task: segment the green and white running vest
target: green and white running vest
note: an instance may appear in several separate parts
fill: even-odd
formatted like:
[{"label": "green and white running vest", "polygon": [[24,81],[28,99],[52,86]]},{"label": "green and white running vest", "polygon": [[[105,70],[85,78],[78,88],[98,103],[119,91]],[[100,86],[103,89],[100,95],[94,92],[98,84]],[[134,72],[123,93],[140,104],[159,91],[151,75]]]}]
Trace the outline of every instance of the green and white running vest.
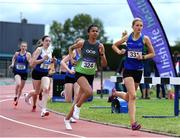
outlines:
[{"label": "green and white running vest", "polygon": [[75,69],[76,72],[88,75],[94,75],[96,71],[97,67],[97,61],[99,57],[99,44],[101,43],[97,42],[95,44],[91,44],[87,41],[85,41],[82,49],[81,50],[81,57],[78,61],[76,66]]}]

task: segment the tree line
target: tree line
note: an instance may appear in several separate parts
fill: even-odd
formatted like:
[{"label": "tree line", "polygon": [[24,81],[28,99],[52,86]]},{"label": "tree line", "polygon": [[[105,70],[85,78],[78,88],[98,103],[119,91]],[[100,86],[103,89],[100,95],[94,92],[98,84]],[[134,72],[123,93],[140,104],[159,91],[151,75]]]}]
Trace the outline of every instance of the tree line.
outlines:
[{"label": "tree line", "polygon": [[[100,30],[99,40],[104,44],[106,51],[107,58],[108,62],[109,68],[115,70],[117,67],[121,62],[121,57],[114,52],[111,47],[112,45],[112,43],[108,43],[108,37],[107,37],[104,29],[103,22],[98,18],[92,18],[89,14],[85,14],[81,13],[74,16],[73,20],[69,18],[65,20],[64,24],[60,22],[56,21],[53,21],[51,27],[50,25],[50,30],[49,34],[52,38],[52,45],[55,47],[53,51],[53,56],[54,54],[57,58],[61,58],[63,54],[68,54],[68,47],[74,43],[74,42],[77,38],[81,38],[86,39],[87,37],[87,27],[92,24],[95,24],[99,26]],[[174,51],[179,51],[180,53],[180,40],[175,41],[175,45],[171,47],[171,53],[174,53]]]},{"label": "tree line", "polygon": [[77,38],[81,38],[86,39],[87,37],[87,27],[92,24],[97,24],[100,30],[99,40],[103,43],[106,43],[108,39],[105,35],[105,32],[104,27],[102,21],[98,18],[93,18],[88,14],[79,14],[75,16],[74,17],[73,19],[67,18],[64,23],[63,25],[62,23],[57,21],[53,21],[52,25],[50,27],[50,31],[49,33],[52,38],[52,44],[55,48],[56,51],[60,52],[61,55],[57,55],[61,57],[63,54],[67,54],[67,50],[70,45],[72,45]]}]

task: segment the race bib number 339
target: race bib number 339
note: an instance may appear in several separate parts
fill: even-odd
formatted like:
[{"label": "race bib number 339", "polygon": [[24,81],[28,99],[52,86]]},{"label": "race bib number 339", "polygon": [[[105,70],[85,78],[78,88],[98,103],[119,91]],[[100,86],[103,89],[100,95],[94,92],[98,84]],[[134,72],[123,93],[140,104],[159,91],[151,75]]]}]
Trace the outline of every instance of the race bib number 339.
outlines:
[{"label": "race bib number 339", "polygon": [[140,54],[142,57],[142,52],[134,51],[128,51],[128,58],[137,58]]},{"label": "race bib number 339", "polygon": [[95,67],[95,63],[93,62],[89,62],[83,61],[81,67],[91,69]]}]

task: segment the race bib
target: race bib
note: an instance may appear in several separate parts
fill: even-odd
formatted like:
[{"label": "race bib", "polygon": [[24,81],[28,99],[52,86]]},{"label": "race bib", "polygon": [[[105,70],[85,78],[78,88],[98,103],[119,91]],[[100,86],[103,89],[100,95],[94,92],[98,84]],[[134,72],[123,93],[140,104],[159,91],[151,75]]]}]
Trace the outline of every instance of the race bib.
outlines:
[{"label": "race bib", "polygon": [[128,58],[137,58],[140,54],[142,57],[142,52],[134,51],[128,51]]},{"label": "race bib", "polygon": [[41,69],[49,69],[49,64],[42,63],[40,66]]},{"label": "race bib", "polygon": [[82,68],[86,68],[91,69],[95,67],[95,63],[93,62],[82,61],[82,65],[81,66]]},{"label": "race bib", "polygon": [[72,65],[71,70],[75,70],[75,67],[73,66]]},{"label": "race bib", "polygon": [[16,69],[21,70],[25,70],[26,68],[26,66],[22,64],[16,64]]}]

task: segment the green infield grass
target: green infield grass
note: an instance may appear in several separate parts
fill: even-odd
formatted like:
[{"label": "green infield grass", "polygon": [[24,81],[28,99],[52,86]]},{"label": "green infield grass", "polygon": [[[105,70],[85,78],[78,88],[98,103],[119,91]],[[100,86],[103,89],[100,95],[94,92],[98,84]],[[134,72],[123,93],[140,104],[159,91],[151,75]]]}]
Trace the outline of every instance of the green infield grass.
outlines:
[{"label": "green infield grass", "polygon": [[[174,102],[173,100],[163,99],[159,99],[155,98],[155,92],[153,91],[151,95],[151,99],[139,99],[140,95],[140,92],[138,92],[136,105],[137,107],[137,112],[136,117],[138,122],[142,124],[144,130],[147,130],[157,132],[167,133],[171,134],[175,136],[180,136],[180,117],[166,118],[145,118],[141,117],[144,115],[167,116],[173,116],[174,114]],[[119,125],[127,127],[131,127],[129,125],[129,118],[128,114],[120,113],[119,114],[115,113],[111,113],[111,103],[107,103],[107,96],[109,95],[104,95],[102,99],[98,94],[94,94],[94,98],[92,102],[87,102],[82,106],[81,110],[80,117],[85,119],[92,120],[100,122],[107,124],[112,124]],[[50,102],[48,104],[48,108],[55,111],[66,114],[69,112],[70,108],[73,105],[70,103]],[[103,108],[94,108],[96,107],[105,107]]]}]

